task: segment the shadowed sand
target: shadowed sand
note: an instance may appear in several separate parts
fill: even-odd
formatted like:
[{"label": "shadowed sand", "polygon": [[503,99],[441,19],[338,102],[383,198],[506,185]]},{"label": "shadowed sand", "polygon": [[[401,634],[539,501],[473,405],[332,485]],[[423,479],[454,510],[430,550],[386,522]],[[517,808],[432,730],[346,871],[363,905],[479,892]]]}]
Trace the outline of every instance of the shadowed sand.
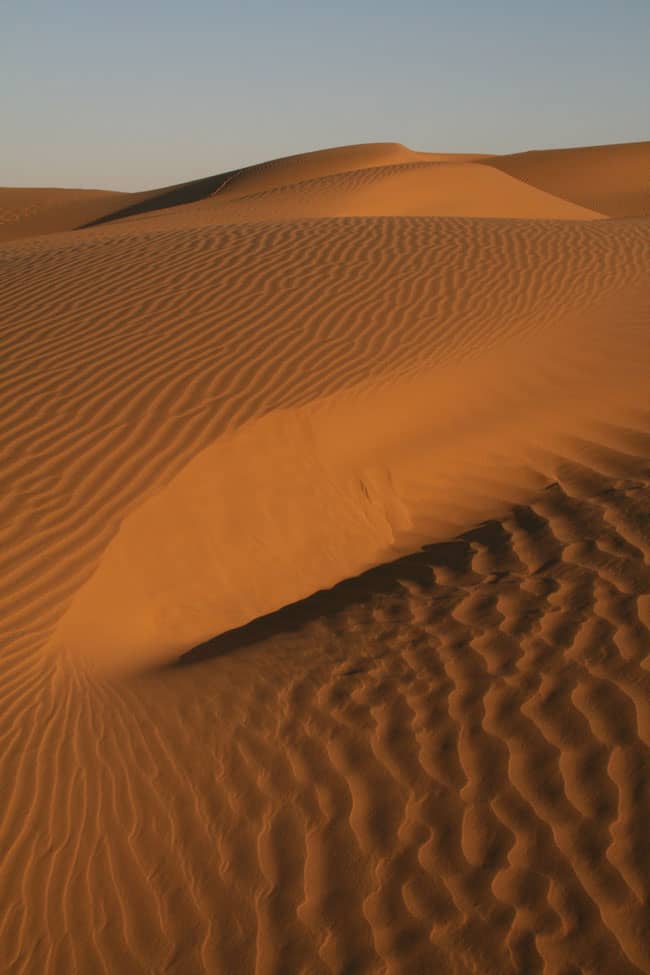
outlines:
[{"label": "shadowed sand", "polygon": [[649,202],[650,143],[500,156],[419,154],[392,143],[324,150],[142,194],[0,189],[2,652],[0,694],[1,860],[0,967],[9,973],[110,972],[629,973],[650,971],[648,816],[650,593]]}]

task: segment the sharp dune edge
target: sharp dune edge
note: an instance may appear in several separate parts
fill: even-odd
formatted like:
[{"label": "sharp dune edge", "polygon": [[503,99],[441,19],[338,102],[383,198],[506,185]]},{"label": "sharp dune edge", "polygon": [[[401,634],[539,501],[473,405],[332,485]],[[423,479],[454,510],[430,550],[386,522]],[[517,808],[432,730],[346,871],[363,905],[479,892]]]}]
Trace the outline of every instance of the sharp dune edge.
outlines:
[{"label": "sharp dune edge", "polygon": [[415,153],[397,144],[353,146],[296,156],[146,193],[0,188],[2,653],[1,659],[0,971],[11,973],[616,973],[650,972],[649,744],[650,556],[650,143],[494,156]]}]

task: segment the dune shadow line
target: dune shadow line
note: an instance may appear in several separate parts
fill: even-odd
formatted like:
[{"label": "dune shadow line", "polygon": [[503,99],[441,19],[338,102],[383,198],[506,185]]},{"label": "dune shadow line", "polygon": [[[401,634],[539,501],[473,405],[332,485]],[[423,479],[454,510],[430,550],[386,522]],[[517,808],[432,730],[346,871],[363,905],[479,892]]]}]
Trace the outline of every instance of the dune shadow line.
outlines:
[{"label": "dune shadow line", "polygon": [[183,205],[199,201],[211,195],[228,183],[241,170],[234,170],[222,174],[198,179],[183,184],[141,194],[133,194],[138,197],[133,203],[82,225],[78,229],[86,229],[110,222],[141,214]]},{"label": "dune shadow line", "polygon": [[228,654],[274,637],[298,631],[307,625],[323,618],[330,619],[377,596],[386,596],[399,593],[402,581],[409,581],[425,587],[432,587],[432,568],[439,566],[461,573],[471,571],[472,545],[473,540],[496,549],[507,543],[507,533],[498,521],[490,520],[450,541],[437,543],[424,547],[418,552],[372,568],[360,575],[343,581],[328,590],[321,590],[304,599],[214,637],[194,647],[164,669],[186,668]]}]

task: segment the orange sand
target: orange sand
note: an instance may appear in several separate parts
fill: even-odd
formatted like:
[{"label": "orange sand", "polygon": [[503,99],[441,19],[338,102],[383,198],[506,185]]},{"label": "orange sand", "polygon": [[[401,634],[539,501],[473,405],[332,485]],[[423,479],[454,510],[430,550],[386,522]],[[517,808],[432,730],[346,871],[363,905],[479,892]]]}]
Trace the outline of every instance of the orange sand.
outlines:
[{"label": "orange sand", "polygon": [[11,973],[533,973],[650,972],[649,798],[650,502],[650,143],[486,157],[419,154],[392,143],[325,150],[147,193],[0,189],[2,639],[1,644],[0,971]]}]

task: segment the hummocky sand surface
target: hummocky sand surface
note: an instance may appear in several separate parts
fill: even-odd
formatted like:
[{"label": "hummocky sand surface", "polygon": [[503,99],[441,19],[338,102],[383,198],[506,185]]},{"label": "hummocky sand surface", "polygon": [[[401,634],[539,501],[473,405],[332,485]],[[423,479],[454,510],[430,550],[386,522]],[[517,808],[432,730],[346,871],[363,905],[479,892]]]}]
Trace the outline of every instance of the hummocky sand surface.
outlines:
[{"label": "hummocky sand surface", "polygon": [[0,674],[0,971],[10,973],[290,973],[619,973],[650,972],[650,335],[650,143],[493,156],[419,154],[394,144],[354,146],[297,156],[147,193],[0,189],[1,637]]}]

